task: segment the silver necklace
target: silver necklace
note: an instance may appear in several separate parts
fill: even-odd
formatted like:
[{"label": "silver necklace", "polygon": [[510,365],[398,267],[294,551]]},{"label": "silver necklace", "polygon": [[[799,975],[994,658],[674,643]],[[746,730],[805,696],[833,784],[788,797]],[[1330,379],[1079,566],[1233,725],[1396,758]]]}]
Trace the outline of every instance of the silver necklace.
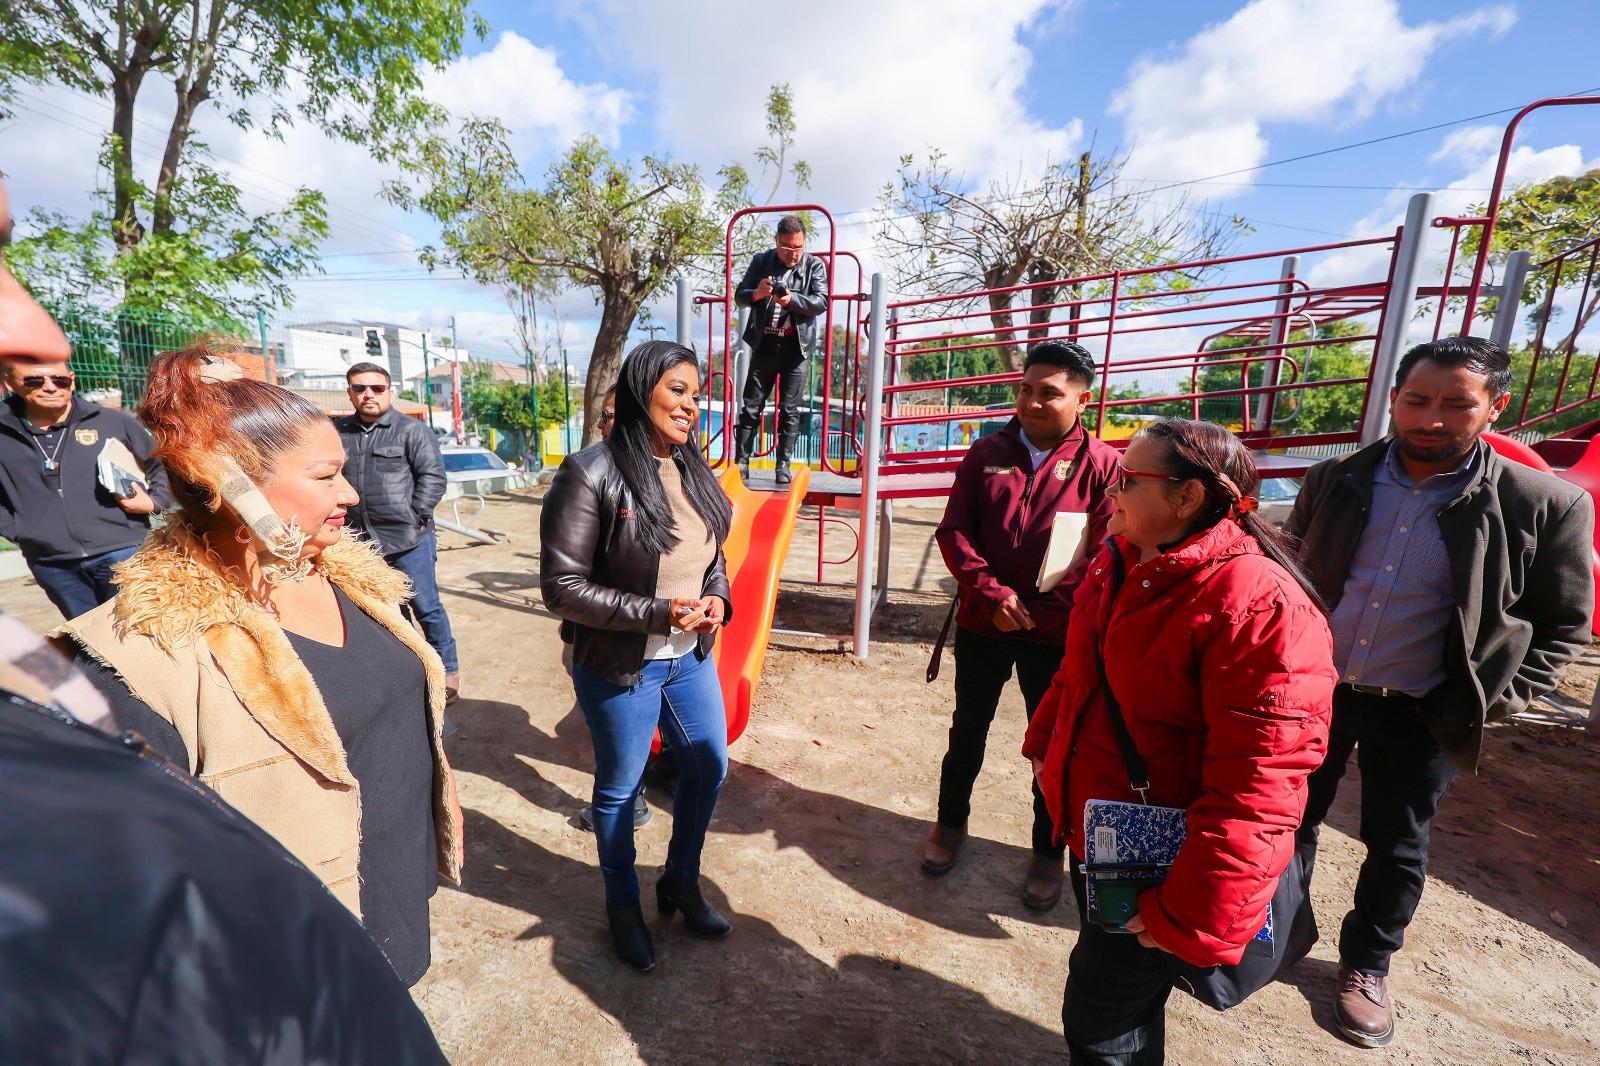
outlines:
[{"label": "silver necklace", "polygon": [[61,435],[56,442],[53,452],[47,454],[39,440],[39,434],[28,433],[44,460],[43,466],[46,471],[54,471],[58,465],[57,458],[65,440],[65,424],[61,428]]}]

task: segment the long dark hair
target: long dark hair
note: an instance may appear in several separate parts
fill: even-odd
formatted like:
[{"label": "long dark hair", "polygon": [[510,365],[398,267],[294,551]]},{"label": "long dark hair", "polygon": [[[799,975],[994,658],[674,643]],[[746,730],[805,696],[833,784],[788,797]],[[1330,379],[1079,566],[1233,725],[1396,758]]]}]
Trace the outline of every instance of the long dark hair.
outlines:
[{"label": "long dark hair", "polygon": [[[1210,528],[1233,516],[1257,542],[1264,554],[1285,569],[1316,606],[1325,611],[1325,604],[1299,562],[1288,537],[1253,510],[1234,513],[1239,497],[1257,497],[1261,480],[1249,449],[1225,428],[1214,423],[1173,418],[1153,423],[1140,430],[1136,437],[1159,442],[1164,446],[1164,471],[1174,476],[1199,481],[1206,495],[1206,506],[1191,528],[1190,535]],[[1237,490],[1237,495],[1223,479],[1224,474]]]},{"label": "long dark hair", "polygon": [[[605,442],[635,502],[635,525],[643,548],[654,553],[666,553],[679,543],[670,509],[660,480],[653,445],[658,436],[648,411],[651,394],[666,373],[681,365],[693,365],[698,375],[698,363],[692,350],[673,342],[656,340],[640,344],[625,357],[616,391],[614,424]],[[725,541],[731,525],[731,507],[692,435],[688,442],[670,447],[681,471],[684,493],[719,545]]]}]

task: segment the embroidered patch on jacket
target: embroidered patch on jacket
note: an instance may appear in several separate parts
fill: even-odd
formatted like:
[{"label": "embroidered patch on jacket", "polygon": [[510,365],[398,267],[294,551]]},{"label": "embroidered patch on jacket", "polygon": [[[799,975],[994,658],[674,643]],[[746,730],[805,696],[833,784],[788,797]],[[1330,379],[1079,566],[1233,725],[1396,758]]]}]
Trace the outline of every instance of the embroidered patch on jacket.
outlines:
[{"label": "embroidered patch on jacket", "polygon": [[1008,474],[1014,472],[1016,468],[1013,466],[986,466],[983,471],[985,475],[997,475]]},{"label": "embroidered patch on jacket", "polygon": [[98,442],[99,438],[98,430],[91,428],[86,429],[79,429],[74,432],[74,438],[80,445],[91,446]]},{"label": "embroidered patch on jacket", "polygon": [[1054,477],[1060,481],[1066,481],[1071,475],[1073,464],[1072,460],[1059,460],[1055,463],[1054,470]]}]

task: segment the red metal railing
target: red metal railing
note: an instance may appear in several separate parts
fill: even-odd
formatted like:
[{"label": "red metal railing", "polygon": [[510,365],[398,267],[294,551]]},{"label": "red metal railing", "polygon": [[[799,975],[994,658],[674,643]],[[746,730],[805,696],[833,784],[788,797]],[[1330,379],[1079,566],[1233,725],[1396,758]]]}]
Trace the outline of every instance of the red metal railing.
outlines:
[{"label": "red metal railing", "polygon": [[[737,318],[735,299],[735,230],[742,219],[757,215],[779,215],[815,212],[828,220],[828,248],[826,253],[816,253],[832,266],[837,256],[837,231],[831,213],[820,204],[791,204],[745,208],[732,214],[725,231],[725,288],[721,297],[714,300],[722,305],[723,348],[722,352],[723,422],[720,457],[707,443],[707,456],[713,467],[732,461],[734,454],[734,436],[730,429],[736,425],[738,398],[733,395],[733,361],[734,343],[733,328]],[[828,270],[828,298],[826,305],[823,339],[825,365],[831,365],[833,344],[834,270]]]},{"label": "red metal railing", "polygon": [[[1295,433],[1292,414],[1280,420],[1271,414],[1279,396],[1305,397],[1311,390],[1358,389],[1368,394],[1371,375],[1308,380],[1305,366],[1318,349],[1336,345],[1370,346],[1376,339],[1387,301],[1398,235],[1132,270],[891,303],[892,326],[887,341],[886,427],[893,442],[894,427],[973,421],[971,410],[902,414],[895,408],[895,398],[936,391],[949,395],[1017,382],[1016,371],[960,375],[921,381],[903,381],[898,366],[908,358],[1003,350],[1022,339],[1071,338],[1099,353],[1102,401],[1096,405],[1094,426],[1101,435],[1117,413],[1179,406],[1198,418],[1201,401],[1238,400],[1237,432],[1255,447],[1353,442],[1358,436],[1359,418],[1346,431]],[[1315,285],[1315,271],[1237,278],[1238,273],[1279,264],[1287,256],[1314,257],[1377,251],[1388,268],[1384,275],[1356,284]],[[925,471],[953,467],[960,450],[896,451],[891,445],[884,462]],[[1375,323],[1346,337],[1318,337],[1316,327],[1345,319]],[[1238,368],[1238,388],[1202,388],[1201,373],[1231,372]],[[1208,348],[1223,337],[1259,342],[1226,349]],[[1225,281],[1207,281],[1222,266],[1236,275]],[[1055,293],[1084,289],[1090,294],[1058,300]],[[1173,391],[1150,390],[1150,383],[1177,384]],[[1031,303],[1034,292],[1048,289],[1044,302]],[[1029,312],[1044,312],[1045,321],[1032,321]]]},{"label": "red metal railing", "polygon": [[1482,292],[1483,283],[1499,216],[1512,149],[1518,127],[1529,114],[1541,108],[1579,106],[1600,104],[1600,97],[1594,96],[1552,97],[1533,102],[1516,113],[1507,125],[1503,138],[1484,220],[1484,230],[1468,287],[1461,329],[1462,334],[1472,333],[1473,320]]},{"label": "red metal railing", "polygon": [[[1514,424],[1508,430],[1524,429],[1557,418],[1596,398],[1600,374],[1600,354],[1581,354],[1578,350],[1588,320],[1584,314],[1600,294],[1596,268],[1600,263],[1600,235],[1529,268],[1529,285],[1542,281],[1544,292],[1525,380],[1521,384],[1522,396]],[[1559,321],[1558,307],[1562,296],[1577,292],[1570,330],[1552,345],[1550,335],[1552,323]],[[1549,384],[1552,377],[1556,380],[1548,406],[1541,404],[1530,413],[1537,392]],[[1589,363],[1587,384],[1568,392],[1576,359],[1581,381],[1584,362]]]}]

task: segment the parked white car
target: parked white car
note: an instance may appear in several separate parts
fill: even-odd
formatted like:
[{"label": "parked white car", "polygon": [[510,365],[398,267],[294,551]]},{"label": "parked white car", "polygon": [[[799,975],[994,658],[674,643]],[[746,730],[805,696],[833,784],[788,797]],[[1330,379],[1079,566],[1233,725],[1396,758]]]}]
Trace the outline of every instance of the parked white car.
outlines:
[{"label": "parked white car", "polygon": [[509,465],[493,452],[485,448],[460,445],[443,445],[441,450],[448,483],[446,499],[462,495],[481,495],[505,491],[526,486],[529,480],[518,468]]}]

